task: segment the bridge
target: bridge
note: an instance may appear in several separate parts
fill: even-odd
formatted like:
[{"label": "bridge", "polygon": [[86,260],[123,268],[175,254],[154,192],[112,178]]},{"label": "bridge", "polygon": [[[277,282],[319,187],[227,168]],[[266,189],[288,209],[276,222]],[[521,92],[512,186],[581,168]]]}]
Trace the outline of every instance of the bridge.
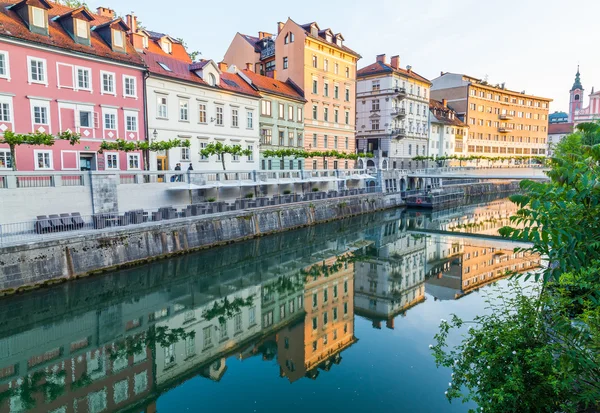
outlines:
[{"label": "bridge", "polygon": [[537,168],[482,168],[460,167],[450,167],[448,168],[431,168],[412,171],[407,173],[408,178],[423,179],[427,178],[438,179],[478,179],[501,180],[522,180],[526,179],[533,180],[548,180],[546,173],[547,169]]}]

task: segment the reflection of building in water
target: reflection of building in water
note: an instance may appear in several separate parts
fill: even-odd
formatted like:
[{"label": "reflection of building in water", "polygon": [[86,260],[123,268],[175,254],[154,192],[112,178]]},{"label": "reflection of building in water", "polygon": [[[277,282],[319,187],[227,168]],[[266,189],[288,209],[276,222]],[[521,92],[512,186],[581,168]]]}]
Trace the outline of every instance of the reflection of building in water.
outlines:
[{"label": "reflection of building in water", "polygon": [[425,260],[426,237],[418,235],[412,235],[402,231],[401,221],[397,220],[386,224],[374,231],[370,231],[366,239],[373,242],[364,248],[365,254],[355,265],[356,286],[355,291],[355,310],[357,314],[372,320],[374,328],[381,328],[381,321],[386,321],[387,328],[393,328],[394,317],[424,300]]},{"label": "reflection of building in water", "polygon": [[461,238],[433,236],[428,236],[426,241],[427,245],[426,250],[427,257],[426,272],[426,277],[435,276],[440,273],[451,271],[452,264],[460,261],[460,258],[464,251],[464,240]]},{"label": "reflection of building in water", "polygon": [[[541,260],[539,256],[523,252],[514,253],[514,244],[507,242],[470,241],[478,245],[464,245],[464,253],[450,257],[449,264],[442,271],[435,273],[426,282],[426,291],[437,299],[446,300],[458,299],[472,291],[506,276],[508,272],[515,272],[519,273],[539,268]],[[456,239],[455,237],[436,237],[441,239],[448,238]]]},{"label": "reflection of building in water", "polygon": [[[328,270],[330,275],[323,275],[322,267],[330,269],[336,262],[335,256],[323,260],[319,265],[307,268],[308,272],[304,295],[304,307],[306,314],[304,321],[285,328],[277,334],[278,360],[280,367],[280,376],[288,378],[291,383],[305,376],[315,379],[319,373],[318,369],[329,370],[333,364],[341,362],[341,352],[357,341],[354,335],[354,264],[345,260],[334,270]],[[314,271],[317,267],[321,268],[320,275]]]}]

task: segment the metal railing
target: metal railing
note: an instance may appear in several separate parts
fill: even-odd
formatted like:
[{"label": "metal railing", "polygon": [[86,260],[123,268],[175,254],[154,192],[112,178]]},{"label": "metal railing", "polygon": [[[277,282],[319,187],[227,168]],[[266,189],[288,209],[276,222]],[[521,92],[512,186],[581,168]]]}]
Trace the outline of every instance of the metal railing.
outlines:
[{"label": "metal railing", "polygon": [[382,188],[377,186],[358,189],[351,189],[282,194],[255,198],[241,198],[228,202],[223,201],[203,202],[187,205],[173,206],[150,209],[141,209],[129,211],[122,213],[102,213],[91,215],[82,215],[75,213],[56,214],[47,216],[41,216],[34,220],[12,223],[0,224],[0,247],[19,245],[27,243],[82,236],[99,231],[117,231],[127,227],[149,225],[165,221],[184,220],[200,216],[272,206],[369,194],[380,193]]}]

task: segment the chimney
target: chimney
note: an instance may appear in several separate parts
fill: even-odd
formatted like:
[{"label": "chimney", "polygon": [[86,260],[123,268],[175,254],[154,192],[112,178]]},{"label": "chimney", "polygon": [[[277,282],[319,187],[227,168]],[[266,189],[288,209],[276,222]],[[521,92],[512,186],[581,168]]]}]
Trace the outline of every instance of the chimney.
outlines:
[{"label": "chimney", "polygon": [[253,72],[255,71],[253,69],[254,67],[253,63],[248,62],[247,64],[246,62],[246,70]]},{"label": "chimney", "polygon": [[113,19],[115,18],[115,11],[109,8],[105,7],[98,7],[97,9],[97,13],[99,16],[106,17]]},{"label": "chimney", "polygon": [[442,99],[442,103],[445,108],[447,108],[447,101],[446,99]]},{"label": "chimney", "polygon": [[408,73],[411,73],[412,71],[412,66],[408,65],[407,65],[406,69]]},{"label": "chimney", "polygon": [[394,327],[394,318],[390,319],[389,318],[386,322],[386,326],[388,329],[392,329],[393,331]]},{"label": "chimney", "polygon": [[228,68],[228,67],[227,63],[223,62],[224,61],[218,63],[218,67],[221,72],[227,72]]},{"label": "chimney", "polygon": [[444,73],[442,70],[440,73],[440,76],[443,76],[444,74]]},{"label": "chimney", "polygon": [[386,54],[379,54],[381,55],[377,55],[376,61],[382,63],[386,64]]},{"label": "chimney", "polygon": [[391,64],[392,68],[397,69],[399,69],[400,65],[400,60],[398,55],[391,57]]},{"label": "chimney", "polygon": [[277,33],[279,34],[283,28],[284,24],[283,22],[278,22],[277,24],[278,28],[278,32]]},{"label": "chimney", "polygon": [[259,39],[267,38],[271,38],[272,36],[273,35],[267,32],[259,32],[258,35]]},{"label": "chimney", "polygon": [[130,32],[133,33],[137,33],[137,16],[134,15],[133,12],[130,14],[126,15],[126,22],[130,29]]}]

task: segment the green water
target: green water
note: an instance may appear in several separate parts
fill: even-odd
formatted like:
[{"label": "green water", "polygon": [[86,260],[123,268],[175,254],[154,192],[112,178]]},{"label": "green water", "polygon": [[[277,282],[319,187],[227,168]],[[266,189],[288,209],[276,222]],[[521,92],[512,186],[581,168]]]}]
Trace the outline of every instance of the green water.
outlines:
[{"label": "green water", "polygon": [[215,411],[232,412],[368,411],[419,412],[465,412],[470,406],[448,403],[444,395],[451,373],[436,368],[428,348],[440,320],[454,313],[470,318],[484,310],[483,298],[492,283],[505,284],[499,278],[500,268],[536,264],[529,259],[512,255],[512,244],[494,238],[439,235],[438,231],[458,231],[491,235],[513,208],[505,200],[434,213],[397,210],[369,215],[246,242],[74,282],[0,301],[0,412],[110,412],[114,411],[157,412]]}]

